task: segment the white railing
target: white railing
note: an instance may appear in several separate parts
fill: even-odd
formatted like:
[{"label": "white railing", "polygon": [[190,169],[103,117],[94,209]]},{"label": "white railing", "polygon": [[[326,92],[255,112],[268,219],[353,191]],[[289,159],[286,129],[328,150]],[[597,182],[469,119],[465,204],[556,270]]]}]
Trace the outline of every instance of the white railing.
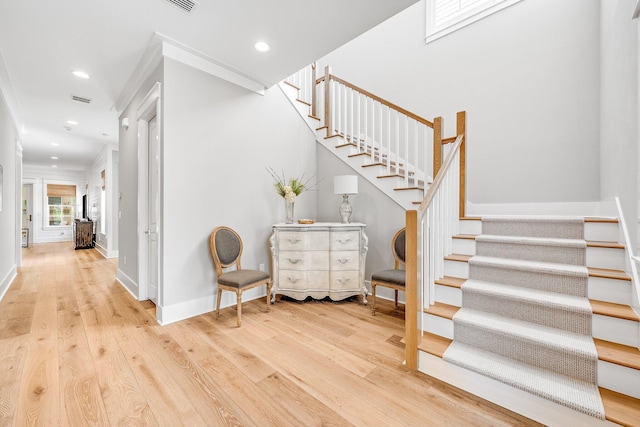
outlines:
[{"label": "white railing", "polygon": [[433,175],[433,123],[401,108],[335,76],[327,69],[324,77],[320,77],[319,92],[325,95],[318,97],[327,105],[325,123],[327,127],[327,136],[341,135],[347,143],[352,144],[352,154],[364,154],[366,158],[364,165],[376,165],[384,167],[383,175],[401,177],[404,181],[404,187],[426,188],[426,184],[430,183]]},{"label": "white railing", "polygon": [[418,283],[422,283],[422,305],[419,311],[435,303],[435,281],[444,276],[444,267],[445,257],[452,253],[452,237],[459,232],[460,163],[461,153],[460,148],[463,142],[463,136],[459,135],[443,164],[442,168],[430,188],[423,202],[418,210],[418,246],[417,269],[419,277]]},{"label": "white railing", "polygon": [[315,79],[315,64],[311,64],[285,79],[285,82],[299,89],[298,95],[298,99],[310,105],[312,105],[314,101]]}]

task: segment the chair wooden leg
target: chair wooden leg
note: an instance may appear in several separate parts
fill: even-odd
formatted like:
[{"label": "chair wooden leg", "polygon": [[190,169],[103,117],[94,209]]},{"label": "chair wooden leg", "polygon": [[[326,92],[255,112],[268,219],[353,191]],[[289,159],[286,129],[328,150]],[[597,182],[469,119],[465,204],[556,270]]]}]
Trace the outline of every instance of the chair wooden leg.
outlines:
[{"label": "chair wooden leg", "polygon": [[395,291],[395,308],[398,309],[398,293],[399,293],[397,289]]},{"label": "chair wooden leg", "polygon": [[220,306],[222,291],[222,289],[218,288],[217,294],[216,309],[216,314],[218,318],[220,314]]},{"label": "chair wooden leg", "polygon": [[270,311],[270,307],[271,291],[271,282],[268,282],[267,285],[266,295],[267,311]]},{"label": "chair wooden leg", "polygon": [[375,315],[376,309],[376,285],[372,283],[371,285],[372,287],[372,314]]},{"label": "chair wooden leg", "polygon": [[242,302],[242,293],[243,292],[239,291],[237,293],[237,326],[240,327],[241,325]]}]

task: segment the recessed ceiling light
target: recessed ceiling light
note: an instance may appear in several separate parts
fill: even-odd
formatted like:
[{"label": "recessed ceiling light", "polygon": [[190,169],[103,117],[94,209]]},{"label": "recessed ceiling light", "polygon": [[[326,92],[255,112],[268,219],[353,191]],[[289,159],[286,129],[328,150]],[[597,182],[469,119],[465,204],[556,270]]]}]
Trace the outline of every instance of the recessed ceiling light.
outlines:
[{"label": "recessed ceiling light", "polygon": [[53,142],[51,142],[50,145],[55,146],[59,146],[59,143]]},{"label": "recessed ceiling light", "polygon": [[56,168],[59,166],[55,165],[51,165],[52,168]]},{"label": "recessed ceiling light", "polygon": [[72,125],[78,125],[78,122],[77,122],[73,120],[67,120],[66,123]]},{"label": "recessed ceiling light", "polygon": [[71,73],[75,76],[84,79],[88,79],[91,77],[86,72],[79,70],[75,70]]},{"label": "recessed ceiling light", "polygon": [[51,159],[54,160],[58,160],[58,157],[54,156],[51,156]]},{"label": "recessed ceiling light", "polygon": [[254,44],[254,47],[257,51],[262,52],[267,52],[270,50],[270,46],[265,42],[261,41],[259,41]]},{"label": "recessed ceiling light", "polygon": [[110,135],[107,133],[102,133],[102,136],[108,137]]}]

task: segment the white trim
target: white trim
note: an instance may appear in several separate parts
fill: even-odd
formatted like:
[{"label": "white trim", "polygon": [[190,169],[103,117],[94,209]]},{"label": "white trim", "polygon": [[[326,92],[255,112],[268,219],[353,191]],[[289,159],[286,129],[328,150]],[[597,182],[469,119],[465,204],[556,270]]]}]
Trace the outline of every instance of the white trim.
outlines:
[{"label": "white trim", "polygon": [[419,370],[424,373],[496,404],[521,415],[548,426],[567,426],[571,425],[590,426],[618,426],[616,424],[598,419],[513,387],[447,362],[441,358],[419,350]]},{"label": "white trim", "polygon": [[582,216],[618,217],[614,201],[575,202],[559,203],[500,203],[476,204],[466,201],[466,215],[471,216],[494,215],[559,215]]},{"label": "white trim", "polygon": [[443,28],[431,31],[432,23],[430,3],[436,0],[426,0],[426,28],[425,43],[428,43],[458,30],[484,18],[500,11],[523,0],[505,0],[491,6],[463,19],[443,27]]},{"label": "white trim", "polygon": [[137,296],[139,292],[139,287],[137,283],[127,275],[120,269],[118,268],[116,272],[116,279],[135,299],[139,299]]},{"label": "white trim", "polygon": [[5,276],[0,283],[0,300],[1,302],[6,293],[17,275],[17,268],[15,263],[9,270]]},{"label": "white trim", "polygon": [[[162,102],[162,84],[157,81],[140,103],[136,109],[136,115],[138,122],[138,243],[138,278],[139,282],[138,291],[138,299],[143,301],[149,298],[147,286],[148,282],[147,265],[148,257],[148,236],[145,232],[149,228],[147,223],[149,215],[148,198],[147,190],[148,186],[148,181],[149,125],[149,120],[156,116],[158,124],[158,135],[162,135]],[[158,300],[160,303],[161,291],[159,282],[158,287]],[[162,277],[158,278],[162,283]]]},{"label": "white trim", "polygon": [[150,76],[165,57],[170,58],[230,82],[254,92],[263,95],[266,87],[270,86],[269,82],[264,82],[234,69],[230,66],[161,34],[156,32],[117,99],[114,105],[116,111],[122,112],[135,96],[136,90]]}]

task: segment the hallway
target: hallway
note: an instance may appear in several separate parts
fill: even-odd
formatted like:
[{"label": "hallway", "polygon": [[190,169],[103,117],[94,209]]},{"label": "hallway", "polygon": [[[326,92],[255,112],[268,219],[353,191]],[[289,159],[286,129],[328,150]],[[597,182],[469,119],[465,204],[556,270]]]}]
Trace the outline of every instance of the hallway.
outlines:
[{"label": "hallway", "polygon": [[244,304],[242,328],[235,328],[235,307],[224,309],[218,320],[211,313],[162,327],[155,323],[155,308],[151,303],[135,301],[115,280],[116,261],[102,258],[95,250],[74,250],[71,243],[33,244],[23,252],[24,265],[0,305],[0,425],[71,425],[189,425],[423,425],[497,426],[536,425],[528,420],[403,367],[402,317],[387,301],[381,301],[376,317],[370,315],[370,309],[355,302],[277,302],[267,314],[263,299]]}]

